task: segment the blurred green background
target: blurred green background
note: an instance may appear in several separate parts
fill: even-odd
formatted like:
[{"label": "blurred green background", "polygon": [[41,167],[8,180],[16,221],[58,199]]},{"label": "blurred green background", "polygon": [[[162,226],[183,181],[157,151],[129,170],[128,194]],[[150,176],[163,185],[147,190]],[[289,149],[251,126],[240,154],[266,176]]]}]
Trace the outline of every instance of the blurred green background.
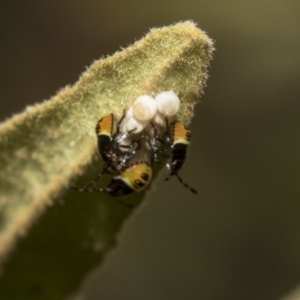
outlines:
[{"label": "blurred green background", "polygon": [[166,183],[162,180],[157,182],[156,189],[128,222],[119,237],[119,247],[110,254],[104,268],[95,271],[80,289],[78,299],[150,299],[232,299],[283,299],[300,285],[300,159],[300,93],[299,89],[300,67],[300,2],[295,0],[225,1],[216,0],[154,1],[8,1],[0,2],[1,45],[0,50],[0,97],[1,101],[0,118],[4,120],[29,105],[51,97],[59,88],[75,82],[83,71],[96,59],[111,54],[132,43],[153,27],[168,25],[180,20],[194,20],[215,42],[216,49],[210,70],[208,85],[196,109],[196,114],[191,126],[193,139],[186,164],[181,173],[183,179],[200,192],[195,197],[174,178]]}]

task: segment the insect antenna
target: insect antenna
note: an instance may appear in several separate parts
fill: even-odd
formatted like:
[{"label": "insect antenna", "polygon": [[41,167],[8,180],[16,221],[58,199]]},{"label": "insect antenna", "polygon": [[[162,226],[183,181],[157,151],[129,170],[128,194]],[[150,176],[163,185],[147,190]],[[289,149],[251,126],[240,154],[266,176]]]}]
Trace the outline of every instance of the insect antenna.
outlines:
[{"label": "insect antenna", "polygon": [[[69,185],[69,189],[79,192],[101,192],[107,192],[106,188],[93,189],[91,188],[102,176],[105,172],[107,170],[108,166],[106,166],[100,174],[95,177],[92,181],[87,184],[82,188],[77,188],[79,187]],[[133,208],[133,205],[123,202],[123,201],[116,198],[113,198],[115,202],[128,208]]]},{"label": "insect antenna", "polygon": [[[78,188],[74,186],[69,186],[70,189],[80,192],[90,192],[95,193],[100,192],[100,193],[104,192],[104,193],[108,191],[104,188],[94,189],[89,188],[102,176],[99,176],[103,174],[101,172],[95,179],[89,183],[83,188]],[[133,208],[134,206],[130,204],[123,202],[123,201],[116,198],[113,198],[114,201],[119,204],[128,208]]]},{"label": "insect antenna", "polygon": [[[173,174],[178,178],[179,182],[192,192],[192,193],[196,194],[198,193],[195,189],[191,187],[186,183],[184,182],[182,178],[178,175],[178,173]],[[170,175],[169,177],[165,178],[165,181],[168,181],[170,179]]]},{"label": "insect antenna", "polygon": [[82,188],[77,188],[79,187],[69,185],[69,189],[70,189],[80,192],[91,192],[95,191],[90,188],[102,177],[102,176],[105,172],[107,170],[108,166],[105,166],[101,173],[99,174],[91,181]]}]

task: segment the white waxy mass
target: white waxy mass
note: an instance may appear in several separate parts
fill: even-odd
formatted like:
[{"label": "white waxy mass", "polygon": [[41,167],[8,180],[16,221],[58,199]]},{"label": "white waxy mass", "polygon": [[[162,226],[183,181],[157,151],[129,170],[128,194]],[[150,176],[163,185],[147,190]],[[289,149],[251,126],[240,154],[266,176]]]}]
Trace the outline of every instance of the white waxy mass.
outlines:
[{"label": "white waxy mass", "polygon": [[175,115],[178,111],[180,106],[180,101],[177,95],[172,91],[164,91],[160,93],[155,97],[156,108],[157,106],[158,111],[167,117],[171,117]]},{"label": "white waxy mass", "polygon": [[164,128],[167,123],[166,119],[169,121],[175,118],[180,106],[180,101],[177,95],[172,91],[163,91],[154,98],[148,95],[142,95],[137,98],[133,104],[127,111],[124,121],[122,122],[121,131],[124,133],[134,130],[133,133],[139,133],[143,131],[151,122],[155,125],[157,125]]},{"label": "white waxy mass", "polygon": [[138,97],[134,103],[132,107],[133,109],[133,115],[137,120],[142,121],[149,121],[155,116],[157,112],[157,108],[155,103],[154,98],[148,95],[143,95],[139,97]]},{"label": "white waxy mass", "polygon": [[129,117],[131,118],[126,118],[123,123],[121,130],[124,133],[128,132],[133,130],[133,133],[138,133],[142,131],[148,124],[149,123],[144,121],[140,121],[134,118],[135,117]]}]

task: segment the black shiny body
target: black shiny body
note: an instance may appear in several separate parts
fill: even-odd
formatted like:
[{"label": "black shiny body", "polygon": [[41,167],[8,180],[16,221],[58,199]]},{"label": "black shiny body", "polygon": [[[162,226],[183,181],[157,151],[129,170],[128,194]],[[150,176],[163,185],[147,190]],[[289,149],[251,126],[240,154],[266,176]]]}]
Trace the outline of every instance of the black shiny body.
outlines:
[{"label": "black shiny body", "polygon": [[114,174],[119,170],[134,156],[136,152],[139,147],[139,142],[134,141],[129,145],[122,145],[121,143],[130,135],[133,130],[122,135],[120,133],[120,127],[123,120],[125,116],[125,109],[120,120],[119,120],[115,126],[115,121],[114,114],[112,113],[102,118],[97,122],[95,130],[97,137],[98,152],[105,164],[104,169],[108,172]]},{"label": "black shiny body", "polygon": [[180,143],[176,143],[178,144],[173,145],[171,149],[170,159],[169,168],[169,176],[172,176],[176,174],[182,167],[186,159],[188,146],[187,144]]}]

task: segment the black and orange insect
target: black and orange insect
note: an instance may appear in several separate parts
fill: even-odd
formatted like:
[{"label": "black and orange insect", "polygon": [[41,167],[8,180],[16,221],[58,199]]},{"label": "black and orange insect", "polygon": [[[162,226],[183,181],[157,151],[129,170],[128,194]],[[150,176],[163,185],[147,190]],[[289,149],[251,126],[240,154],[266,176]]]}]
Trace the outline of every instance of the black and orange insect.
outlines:
[{"label": "black and orange insect", "polygon": [[[103,168],[99,175],[82,188],[70,186],[70,189],[80,192],[102,192],[107,193],[116,198],[124,197],[140,191],[148,185],[152,178],[152,169],[151,165],[152,157],[152,152],[141,147],[140,141],[132,140],[130,135],[135,129],[123,134],[120,133],[120,127],[125,115],[125,109],[123,115],[120,120],[116,123],[114,116],[112,113],[100,119],[96,125],[96,131],[98,146],[98,151],[100,156],[104,162]],[[93,189],[93,185],[106,173],[113,175],[113,176],[110,182],[105,188]],[[122,144],[123,140],[129,138],[126,144]],[[116,200],[126,206],[131,206],[123,202]],[[136,157],[134,156],[140,154]]]},{"label": "black and orange insect", "polygon": [[100,156],[105,163],[104,168],[107,172],[113,173],[120,167],[125,165],[135,154],[137,150],[140,146],[139,141],[133,141],[128,145],[122,145],[122,143],[135,129],[123,134],[120,133],[120,127],[123,120],[125,116],[125,108],[123,114],[123,115],[116,125],[114,114],[112,113],[102,118],[97,122],[95,130],[97,137],[98,151]]},{"label": "black and orange insect", "polygon": [[182,167],[186,159],[188,147],[190,143],[191,139],[191,131],[186,128],[181,122],[175,121],[171,126],[171,133],[167,133],[167,143],[170,149],[170,162],[168,165],[168,177],[165,179],[168,180],[172,176],[177,174],[177,173]]},{"label": "black and orange insect", "polygon": [[[126,167],[124,167],[112,178],[110,182],[106,187],[97,189],[92,189],[92,187],[102,176],[104,172],[103,171],[92,181],[82,188],[78,188],[70,185],[70,188],[79,192],[102,192],[107,193],[116,198],[124,197],[140,191],[144,189],[150,182],[152,178],[152,167],[147,162],[139,161],[141,162],[136,162]],[[118,201],[120,203],[126,206],[131,207],[131,205]]]},{"label": "black and orange insect", "polygon": [[[181,183],[193,193],[197,194],[197,191],[186,184],[178,174],[178,172],[182,167],[186,159],[188,148],[191,141],[191,131],[185,127],[182,123],[178,121],[174,121],[170,126],[166,118],[166,125],[165,140],[161,139],[158,135],[157,130],[152,123],[153,131],[153,136],[151,140],[146,137],[150,146],[154,153],[154,160],[159,163],[166,165],[168,170],[167,173],[166,181],[175,175]],[[166,163],[158,160],[157,155],[159,153],[170,161]]]}]

